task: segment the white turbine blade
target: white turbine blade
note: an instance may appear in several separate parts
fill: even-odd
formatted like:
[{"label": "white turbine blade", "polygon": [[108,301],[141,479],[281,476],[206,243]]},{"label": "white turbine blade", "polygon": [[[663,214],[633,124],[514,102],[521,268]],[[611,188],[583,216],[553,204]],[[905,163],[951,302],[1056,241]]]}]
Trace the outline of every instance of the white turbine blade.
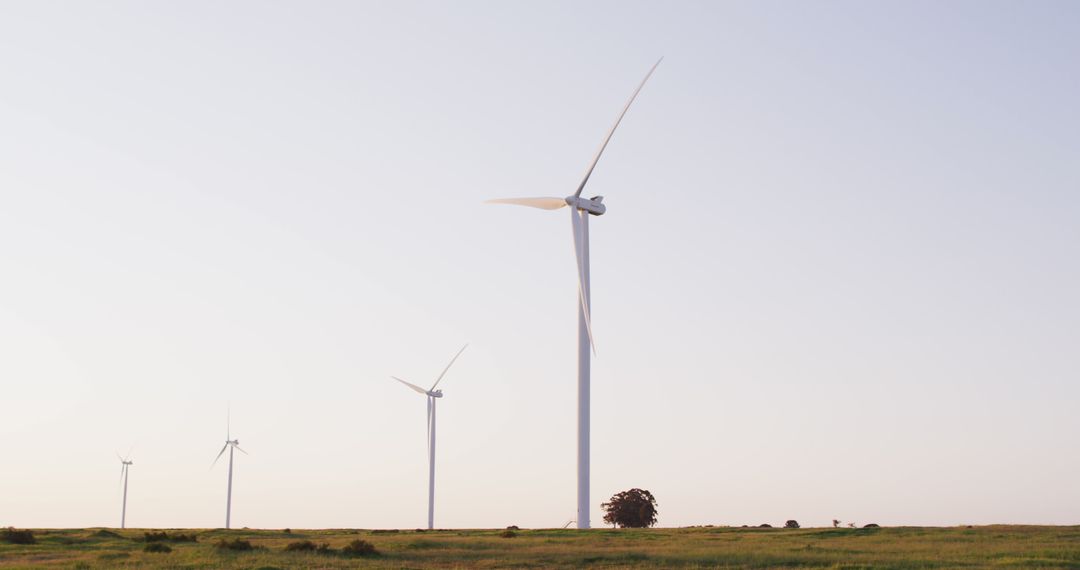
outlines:
[{"label": "white turbine blade", "polygon": [[614,124],[608,132],[587,170],[574,195],[576,197],[580,197],[581,193],[606,147],[611,139],[613,134],[638,94],[663,59],[662,56],[648,72],[644,78],[625,105]]},{"label": "white turbine blade", "polygon": [[116,455],[121,462],[124,462],[125,460],[118,452],[114,452],[116,453]]},{"label": "white turbine blade", "polygon": [[234,444],[234,448],[239,451],[245,454],[249,454],[237,445]]},{"label": "white turbine blade", "polygon": [[573,240],[578,273],[578,279],[579,297],[585,320],[586,328],[593,354],[597,354],[593,338],[591,326],[591,314],[588,302],[588,298],[584,283],[583,247],[582,222],[579,216],[588,214],[581,212],[576,208],[571,209]]},{"label": "white turbine blade", "polygon": [[122,463],[122,467],[120,477],[120,483],[122,486],[124,475],[127,465]]},{"label": "white turbine blade", "polygon": [[467,347],[469,343],[466,343],[452,359],[448,365],[444,369],[437,379],[431,388],[432,392],[452,365],[460,355]]},{"label": "white turbine blade", "polygon": [[412,389],[417,392],[422,394],[427,395],[426,391],[420,387],[414,384],[410,383],[395,376],[390,377],[394,379]]},{"label": "white turbine blade", "polygon": [[230,435],[231,425],[231,406],[227,406],[227,441],[231,439],[231,433]]},{"label": "white turbine blade", "polygon": [[133,450],[134,446],[133,444],[129,449],[128,453],[126,454],[125,455],[123,459],[124,461],[128,461],[129,460]]},{"label": "white turbine blade", "polygon": [[487,200],[486,203],[519,205],[548,210],[556,210],[561,208],[567,206],[566,200],[562,198],[542,197],[537,198],[515,198],[495,199]]},{"label": "white turbine blade", "polygon": [[217,462],[223,454],[228,447],[229,443],[226,443],[221,450],[218,455],[215,459],[211,466],[211,470],[215,464],[216,465]]}]

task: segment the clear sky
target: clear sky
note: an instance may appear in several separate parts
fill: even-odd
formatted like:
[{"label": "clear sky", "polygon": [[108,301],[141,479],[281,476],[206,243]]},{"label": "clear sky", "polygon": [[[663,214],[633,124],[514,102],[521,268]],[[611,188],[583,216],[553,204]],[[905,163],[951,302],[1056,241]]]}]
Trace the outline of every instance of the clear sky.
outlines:
[{"label": "clear sky", "polygon": [[489,197],[570,195],[615,114],[654,60],[666,57],[617,132],[585,193],[604,195],[608,214],[592,220],[593,325],[599,354],[593,365],[593,521],[599,524],[601,500],[629,487],[649,488],[660,502],[660,525],[854,522],[887,524],[1080,523],[1080,301],[1080,5],[1075,2],[873,2],[2,2],[0,21],[0,526],[118,525],[120,502],[117,453],[134,446],[127,520],[130,526],[222,527],[226,474],[209,466],[224,440],[226,408],[231,404],[233,434],[251,455],[237,458],[233,525],[256,527],[420,527],[427,513],[423,399],[388,376],[429,384],[462,343],[472,343],[440,386],[436,525],[442,527],[561,526],[575,516],[576,288],[567,214],[482,204]]}]

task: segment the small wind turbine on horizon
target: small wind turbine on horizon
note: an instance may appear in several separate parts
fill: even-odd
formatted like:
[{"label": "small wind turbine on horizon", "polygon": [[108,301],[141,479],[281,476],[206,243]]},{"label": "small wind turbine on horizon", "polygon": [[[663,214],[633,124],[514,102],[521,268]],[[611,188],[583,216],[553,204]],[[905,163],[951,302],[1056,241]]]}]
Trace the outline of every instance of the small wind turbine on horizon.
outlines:
[{"label": "small wind turbine on horizon", "polygon": [[121,479],[123,490],[121,525],[121,529],[126,528],[126,508],[129,468],[133,463],[130,459],[131,449],[126,457],[120,456],[119,452],[116,454],[122,465],[121,472]]},{"label": "small wind turbine on horizon", "polygon": [[429,473],[428,530],[434,529],[434,506],[435,472],[436,428],[436,400],[443,397],[442,390],[435,390],[437,386],[452,365],[469,344],[465,344],[439,375],[430,389],[426,390],[416,385],[395,376],[390,377],[415,391],[426,396],[427,406],[427,429],[429,464]]},{"label": "small wind turbine on horizon", "polygon": [[573,238],[578,276],[579,315],[578,338],[578,411],[577,488],[577,528],[590,529],[589,509],[590,479],[590,347],[595,354],[591,322],[590,301],[591,297],[590,282],[589,237],[588,221],[589,215],[600,216],[606,212],[606,207],[602,204],[603,196],[588,198],[581,197],[582,192],[601,156],[623,118],[636,97],[662,60],[662,57],[651,68],[627,102],[600,146],[574,193],[564,198],[547,197],[535,198],[513,198],[488,200],[488,203],[519,205],[548,210],[556,210],[570,205]]},{"label": "small wind turbine on horizon", "polygon": [[225,529],[229,529],[231,521],[231,498],[233,475],[234,449],[246,454],[248,453],[240,448],[238,439],[234,440],[230,436],[231,426],[231,413],[227,413],[227,437],[224,445],[212,465],[211,470],[224,453],[228,448],[229,455],[227,494],[226,515]]}]

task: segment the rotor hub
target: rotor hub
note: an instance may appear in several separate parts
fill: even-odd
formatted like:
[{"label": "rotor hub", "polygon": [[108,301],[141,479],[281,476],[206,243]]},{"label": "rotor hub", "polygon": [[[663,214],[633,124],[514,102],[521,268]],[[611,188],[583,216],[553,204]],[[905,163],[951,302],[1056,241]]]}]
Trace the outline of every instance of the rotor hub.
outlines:
[{"label": "rotor hub", "polygon": [[606,207],[602,204],[603,196],[597,196],[590,198],[584,198],[576,196],[568,196],[565,200],[569,206],[585,211],[592,215],[603,215],[606,211]]}]

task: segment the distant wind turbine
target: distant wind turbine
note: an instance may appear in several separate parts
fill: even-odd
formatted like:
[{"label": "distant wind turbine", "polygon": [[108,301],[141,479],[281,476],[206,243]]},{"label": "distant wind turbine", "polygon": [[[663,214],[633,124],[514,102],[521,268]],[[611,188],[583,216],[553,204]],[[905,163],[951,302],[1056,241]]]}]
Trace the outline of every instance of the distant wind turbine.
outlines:
[{"label": "distant wind turbine", "polygon": [[488,200],[489,203],[520,205],[547,210],[555,210],[570,206],[574,247],[577,266],[579,295],[578,360],[578,385],[577,514],[577,527],[581,529],[590,528],[589,510],[590,506],[590,346],[595,354],[591,322],[590,301],[591,297],[590,284],[589,236],[588,224],[589,215],[602,216],[606,211],[602,196],[587,198],[581,197],[582,192],[609,141],[634,100],[663,58],[652,67],[627,102],[597,151],[574,193],[565,198],[546,197],[540,198],[514,198]]},{"label": "distant wind turbine", "polygon": [[434,505],[435,471],[436,429],[436,399],[443,396],[442,391],[435,389],[452,365],[469,344],[465,344],[439,375],[430,389],[426,390],[416,385],[395,376],[390,376],[394,379],[415,391],[426,396],[427,404],[427,428],[429,463],[429,476],[428,529],[434,529]]},{"label": "distant wind turbine", "polygon": [[130,449],[127,457],[120,456],[117,452],[117,457],[120,461],[122,465],[121,472],[121,480],[123,488],[122,510],[121,523],[121,529],[126,528],[126,508],[129,468],[133,463],[130,459],[130,454]]},{"label": "distant wind turbine", "polygon": [[228,480],[227,491],[226,520],[225,525],[225,529],[229,529],[231,521],[231,499],[233,472],[234,450],[247,454],[247,452],[240,448],[238,439],[234,440],[230,439],[230,433],[231,425],[230,414],[227,414],[227,437],[224,445],[212,465],[211,470],[227,449],[229,450]]}]

